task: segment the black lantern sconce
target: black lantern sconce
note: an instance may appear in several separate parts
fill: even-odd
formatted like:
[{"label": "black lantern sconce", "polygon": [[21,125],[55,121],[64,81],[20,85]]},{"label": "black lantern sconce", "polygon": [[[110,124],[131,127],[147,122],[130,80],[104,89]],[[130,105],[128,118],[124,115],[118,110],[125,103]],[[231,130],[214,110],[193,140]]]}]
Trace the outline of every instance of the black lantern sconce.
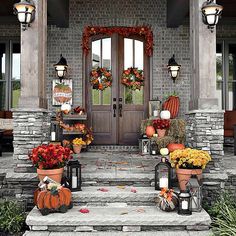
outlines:
[{"label": "black lantern sconce", "polygon": [[178,77],[181,65],[178,64],[175,60],[175,55],[173,55],[169,60],[167,67],[172,79],[173,79],[174,84],[177,77]]},{"label": "black lantern sconce", "polygon": [[181,215],[191,215],[192,213],[190,208],[191,202],[191,195],[189,191],[187,190],[181,190],[179,196],[179,205],[178,214]]},{"label": "black lantern sconce", "polygon": [[165,188],[170,189],[171,187],[171,166],[167,159],[163,156],[162,155],[161,161],[155,167],[155,190],[162,190],[160,189]]},{"label": "black lantern sconce", "polygon": [[186,187],[189,191],[191,194],[191,205],[190,207],[193,212],[201,212],[202,208],[202,181],[198,179],[196,175],[192,175],[192,176],[186,185]]},{"label": "black lantern sconce", "polygon": [[153,139],[152,141],[151,139],[150,153],[152,155],[157,155],[158,151],[158,147],[155,139]]},{"label": "black lantern sconce", "polygon": [[68,67],[66,59],[62,56],[62,53],[60,56],[60,59],[58,63],[53,65],[55,66],[54,67],[56,71],[57,75],[60,79],[60,80],[65,77],[67,71],[67,67]]},{"label": "black lantern sconce", "polygon": [[149,155],[150,153],[150,144],[151,146],[150,139],[145,135],[143,135],[142,138],[139,139],[139,150],[141,155]]},{"label": "black lantern sconce", "polygon": [[67,167],[67,178],[69,183],[69,187],[72,192],[75,191],[81,191],[82,180],[81,175],[81,165],[78,160],[72,160],[68,162]]},{"label": "black lantern sconce", "polygon": [[209,26],[208,27],[213,33],[213,30],[215,26],[218,22],[221,15],[222,14],[223,6],[219,5],[214,2],[214,0],[206,0],[208,1],[204,2],[201,9],[202,13],[203,23]]},{"label": "black lantern sconce", "polygon": [[17,16],[19,21],[22,25],[22,30],[24,31],[28,28],[26,27],[30,27],[30,23],[31,23],[34,21],[35,17],[35,7],[34,3],[30,0],[21,0],[21,2],[14,4],[14,12]]}]

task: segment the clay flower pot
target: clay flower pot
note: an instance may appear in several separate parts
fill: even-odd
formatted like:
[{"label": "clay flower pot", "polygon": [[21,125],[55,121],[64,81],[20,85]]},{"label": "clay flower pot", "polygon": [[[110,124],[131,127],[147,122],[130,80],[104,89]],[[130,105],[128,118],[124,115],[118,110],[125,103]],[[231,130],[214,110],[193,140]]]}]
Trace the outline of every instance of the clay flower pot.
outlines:
[{"label": "clay flower pot", "polygon": [[166,129],[157,129],[158,137],[160,138],[164,137],[166,133]]},{"label": "clay flower pot", "polygon": [[57,169],[45,169],[47,170],[41,169],[37,169],[37,173],[40,181],[44,179],[43,178],[47,176],[55,181],[59,183],[61,183],[62,176],[63,174],[64,168],[61,168]]},{"label": "clay flower pot", "polygon": [[79,154],[81,152],[82,146],[83,145],[73,145],[73,149],[74,153]]},{"label": "clay flower pot", "polygon": [[191,177],[192,175],[196,175],[199,181],[200,179],[201,181],[202,175],[202,169],[182,169],[178,168],[180,169],[176,169],[176,172],[179,184],[180,190],[186,190],[186,185]]}]

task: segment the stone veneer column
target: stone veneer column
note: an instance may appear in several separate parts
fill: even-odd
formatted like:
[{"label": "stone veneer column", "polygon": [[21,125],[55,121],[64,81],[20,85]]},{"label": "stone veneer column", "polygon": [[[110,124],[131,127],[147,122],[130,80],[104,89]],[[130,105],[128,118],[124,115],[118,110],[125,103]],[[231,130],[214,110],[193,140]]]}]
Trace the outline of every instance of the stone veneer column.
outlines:
[{"label": "stone veneer column", "polygon": [[187,115],[187,142],[189,146],[200,149],[205,148],[211,151],[212,154],[223,155],[223,111],[218,108],[218,100],[216,96],[216,33],[209,30],[202,20],[201,8],[203,3],[206,0],[190,0],[190,39],[191,61],[191,96],[189,104],[189,112]]},{"label": "stone veneer column", "polygon": [[27,30],[21,32],[21,93],[18,108],[13,110],[14,128],[13,135],[14,133],[14,139],[13,143],[14,147],[14,158],[16,165],[15,172],[32,172],[32,165],[28,159],[28,151],[44,142],[47,142],[48,138],[50,122],[50,114],[47,109],[47,102],[45,94],[46,93],[45,82],[45,75],[47,48],[47,0],[35,1],[34,2],[36,9],[35,20]]}]

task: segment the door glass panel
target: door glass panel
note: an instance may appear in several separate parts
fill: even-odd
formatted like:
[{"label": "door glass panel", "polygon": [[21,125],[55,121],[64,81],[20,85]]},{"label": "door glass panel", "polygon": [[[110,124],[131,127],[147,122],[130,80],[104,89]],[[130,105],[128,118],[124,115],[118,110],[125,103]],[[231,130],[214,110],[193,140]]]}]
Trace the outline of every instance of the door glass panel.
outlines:
[{"label": "door glass panel", "polygon": [[97,68],[97,67],[101,66],[101,59],[100,61],[101,55],[101,40],[95,40],[97,41],[93,41],[92,44],[92,66],[93,68]]},{"label": "door glass panel", "polygon": [[102,101],[103,99],[102,104],[105,105],[110,105],[111,101],[111,87],[109,87],[105,89],[102,93]]},{"label": "door glass panel", "polygon": [[0,45],[0,80],[5,80],[5,68],[6,52],[6,45],[2,43]]},{"label": "door glass panel", "polygon": [[143,88],[142,86],[140,90],[134,90],[130,89],[127,87],[125,87],[125,104],[127,104],[142,105],[143,103]]},{"label": "door glass panel", "polygon": [[135,40],[135,63],[134,67],[136,67],[143,70],[143,66],[144,60],[143,61],[144,51],[144,45],[142,41]]},{"label": "door glass panel", "polygon": [[126,38],[124,40],[124,68],[134,67],[133,66],[133,41],[135,40]]},{"label": "door glass panel", "polygon": [[222,48],[222,44],[217,44],[216,53],[216,93],[219,103],[220,108],[222,105],[222,109],[224,109],[223,94],[223,65]]},{"label": "door glass panel", "polygon": [[111,68],[111,38],[107,38],[102,40],[102,67],[104,67],[110,70]]},{"label": "door glass panel", "polygon": [[12,92],[11,107],[13,108],[17,107],[20,95],[20,58],[20,44],[18,43],[14,43],[13,46],[12,63]]},{"label": "door glass panel", "polygon": [[6,83],[4,81],[0,81],[0,110],[5,110],[6,98]]},{"label": "door glass panel", "polygon": [[229,110],[236,110],[236,44],[229,44],[229,72],[228,85],[229,99],[228,103],[229,105]]}]

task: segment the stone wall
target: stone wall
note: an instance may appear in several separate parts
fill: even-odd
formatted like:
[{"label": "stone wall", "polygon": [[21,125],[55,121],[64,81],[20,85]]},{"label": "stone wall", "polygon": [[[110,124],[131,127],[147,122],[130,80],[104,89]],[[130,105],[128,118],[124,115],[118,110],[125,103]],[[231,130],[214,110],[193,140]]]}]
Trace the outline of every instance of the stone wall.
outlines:
[{"label": "stone wall", "polygon": [[32,109],[14,109],[13,114],[14,123],[13,121],[14,128],[13,132],[14,136],[14,142],[13,140],[14,150],[14,160],[16,164],[15,172],[32,172],[33,168],[32,169],[32,164],[28,159],[28,152],[33,148],[41,144],[49,141],[50,123],[50,114],[47,110],[41,109],[34,110]]}]

